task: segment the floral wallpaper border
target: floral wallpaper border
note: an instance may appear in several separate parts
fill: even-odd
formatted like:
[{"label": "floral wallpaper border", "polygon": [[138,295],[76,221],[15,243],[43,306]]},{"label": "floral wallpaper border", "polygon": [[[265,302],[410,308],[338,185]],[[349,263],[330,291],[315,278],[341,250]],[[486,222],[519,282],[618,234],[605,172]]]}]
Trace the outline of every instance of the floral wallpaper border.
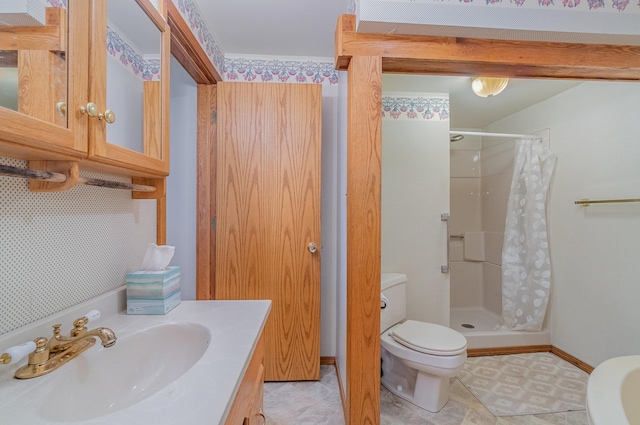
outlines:
[{"label": "floral wallpaper border", "polygon": [[263,58],[225,57],[224,53],[206,24],[196,4],[191,0],[169,0],[174,2],[183,17],[196,37],[219,74],[227,81],[250,81],[273,82],[305,83],[326,84],[332,85],[338,83],[338,73],[334,68],[333,60],[297,59]]},{"label": "floral wallpaper border", "polygon": [[47,2],[46,2],[50,7],[65,8],[67,7],[67,0],[47,0]]},{"label": "floral wallpaper border", "polygon": [[161,63],[160,59],[146,59],[130,45],[115,31],[111,28],[107,26],[107,52],[135,75],[144,81],[160,81],[160,75]]},{"label": "floral wallpaper border", "polygon": [[382,116],[383,120],[404,120],[427,121],[431,120],[448,121],[450,116],[450,109],[449,98],[446,96],[423,94],[424,95],[409,95],[407,92],[402,94],[383,94],[382,101]]},{"label": "floral wallpaper border", "polygon": [[320,84],[334,85],[338,83],[338,74],[332,60],[313,60],[307,59],[299,60],[295,59],[289,60],[277,58],[261,58],[255,59],[226,57],[224,71],[224,79],[230,81],[247,81]]},{"label": "floral wallpaper border", "polygon": [[180,13],[187,23],[200,44],[203,48],[217,71],[222,77],[224,68],[225,58],[224,53],[207,26],[196,4],[191,0],[166,0],[173,2],[177,7]]},{"label": "floral wallpaper border", "polygon": [[[617,12],[627,12],[631,14],[640,14],[640,0],[634,4],[629,0],[385,0],[389,2],[420,3],[429,3],[438,5],[445,4],[461,4],[467,6],[484,6],[506,8],[506,7],[519,8],[542,8],[556,10],[574,10],[595,11],[616,13]],[[358,6],[362,0],[349,0],[347,13],[355,14]],[[638,7],[633,7],[627,8],[630,4]]]}]

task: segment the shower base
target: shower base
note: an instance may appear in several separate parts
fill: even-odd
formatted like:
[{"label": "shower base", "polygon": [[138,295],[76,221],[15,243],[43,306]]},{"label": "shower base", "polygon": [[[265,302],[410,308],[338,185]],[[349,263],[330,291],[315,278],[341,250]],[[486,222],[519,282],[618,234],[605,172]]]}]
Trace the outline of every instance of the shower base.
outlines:
[{"label": "shower base", "polygon": [[[469,308],[451,308],[450,313],[450,327],[455,330],[461,333],[466,337],[468,344],[468,348],[489,348],[545,345],[551,345],[549,329],[545,327],[539,332],[494,330],[499,321],[499,315],[481,307],[471,307]],[[462,324],[473,325],[474,328],[463,327]]]}]

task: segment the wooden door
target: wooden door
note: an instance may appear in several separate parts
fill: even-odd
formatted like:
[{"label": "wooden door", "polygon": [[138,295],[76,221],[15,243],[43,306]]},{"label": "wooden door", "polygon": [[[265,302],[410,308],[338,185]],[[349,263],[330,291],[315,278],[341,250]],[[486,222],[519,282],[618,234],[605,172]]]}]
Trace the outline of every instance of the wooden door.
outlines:
[{"label": "wooden door", "polygon": [[313,242],[320,248],[321,114],[321,85],[223,82],[218,84],[218,110],[216,268],[215,299],[272,299],[272,310],[265,329],[265,381],[319,380],[320,308],[320,252],[308,248]]}]

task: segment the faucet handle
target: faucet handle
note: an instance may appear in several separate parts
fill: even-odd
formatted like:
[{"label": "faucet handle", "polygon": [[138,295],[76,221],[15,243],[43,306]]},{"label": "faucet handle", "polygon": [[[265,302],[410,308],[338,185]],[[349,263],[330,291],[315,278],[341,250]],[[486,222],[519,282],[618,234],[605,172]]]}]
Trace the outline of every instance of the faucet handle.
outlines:
[{"label": "faucet handle", "polygon": [[81,334],[82,333],[87,331],[86,324],[88,323],[88,319],[87,318],[83,316],[83,317],[76,319],[73,323],[74,328],[71,332],[71,336],[75,337]]},{"label": "faucet handle", "polygon": [[74,328],[71,333],[71,336],[77,336],[86,331],[87,331],[86,325],[89,321],[96,320],[100,317],[100,311],[95,309],[90,311],[83,317],[77,319],[73,322]]},{"label": "faucet handle", "polygon": [[100,311],[96,309],[89,311],[84,317],[88,318],[87,319],[87,321],[91,321],[99,319],[101,315]]},{"label": "faucet handle", "polygon": [[11,347],[6,350],[7,351],[0,356],[0,364],[12,364],[20,360],[30,353],[36,350],[36,343],[33,341],[29,341],[22,344]]}]

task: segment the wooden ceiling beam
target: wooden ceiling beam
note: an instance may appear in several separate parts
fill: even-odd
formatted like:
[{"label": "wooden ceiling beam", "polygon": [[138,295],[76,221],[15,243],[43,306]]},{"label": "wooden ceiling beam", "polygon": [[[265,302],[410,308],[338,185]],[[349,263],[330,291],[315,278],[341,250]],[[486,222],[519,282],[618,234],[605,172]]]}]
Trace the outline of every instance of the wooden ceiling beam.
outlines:
[{"label": "wooden ceiling beam", "polygon": [[352,56],[382,57],[383,72],[440,75],[481,75],[501,77],[628,80],[633,81],[640,80],[640,46],[624,46],[616,45],[482,39],[449,37],[359,33],[355,32],[355,15],[341,15],[336,28],[336,70],[346,70]]}]

